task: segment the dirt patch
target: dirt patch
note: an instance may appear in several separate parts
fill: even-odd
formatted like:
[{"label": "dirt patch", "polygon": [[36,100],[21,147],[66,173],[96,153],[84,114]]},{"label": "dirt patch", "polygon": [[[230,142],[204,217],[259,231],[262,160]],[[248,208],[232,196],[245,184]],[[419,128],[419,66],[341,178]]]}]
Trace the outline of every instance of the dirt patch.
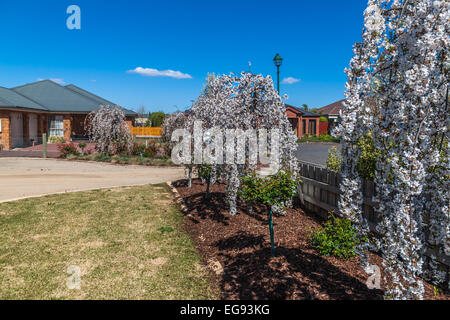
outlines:
[{"label": "dirt patch", "polygon": [[[187,206],[185,228],[193,234],[196,247],[202,255],[204,264],[213,271],[221,289],[223,299],[310,299],[333,300],[353,300],[357,299],[376,300],[383,298],[383,290],[370,290],[366,284],[369,277],[360,267],[359,257],[345,260],[319,255],[311,244],[310,237],[312,231],[320,227],[323,221],[299,209],[288,209],[286,215],[274,217],[276,257],[271,257],[270,239],[267,221],[267,213],[258,208],[253,214],[249,213],[244,204],[240,202],[237,216],[229,216],[225,197],[223,184],[214,184],[211,189],[211,200],[207,203],[202,199],[206,188],[199,180],[194,180],[191,189],[187,188],[185,179],[173,183]],[[426,283],[426,299],[450,299],[443,295],[435,297],[433,286]],[[381,256],[370,254],[370,262],[380,267],[383,273]],[[382,280],[381,289],[385,285]]]}]

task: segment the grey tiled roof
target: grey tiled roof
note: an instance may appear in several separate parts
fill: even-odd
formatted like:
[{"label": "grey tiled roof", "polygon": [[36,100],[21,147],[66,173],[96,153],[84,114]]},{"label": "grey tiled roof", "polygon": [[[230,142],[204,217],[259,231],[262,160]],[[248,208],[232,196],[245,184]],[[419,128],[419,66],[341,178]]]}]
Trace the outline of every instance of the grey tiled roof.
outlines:
[{"label": "grey tiled roof", "polygon": [[6,88],[0,87],[0,108],[10,107],[17,108],[35,109],[43,111],[48,111],[48,109],[41,105],[33,101],[14,91]]},{"label": "grey tiled roof", "polygon": [[[116,104],[103,98],[98,96],[75,85],[71,84],[68,85],[64,87],[84,96],[96,101],[101,105],[116,105]],[[135,112],[124,108],[122,108],[125,114],[128,115],[138,115]]]},{"label": "grey tiled roof", "polygon": [[[86,113],[97,110],[102,105],[117,105],[109,101],[93,94],[76,86],[72,85],[65,87],[58,84],[50,80],[45,80],[9,89],[10,90],[31,100],[42,108],[38,110],[44,110],[52,112],[82,113]],[[137,115],[133,111],[122,108],[126,115]],[[22,105],[18,105],[15,107],[19,107]]]}]

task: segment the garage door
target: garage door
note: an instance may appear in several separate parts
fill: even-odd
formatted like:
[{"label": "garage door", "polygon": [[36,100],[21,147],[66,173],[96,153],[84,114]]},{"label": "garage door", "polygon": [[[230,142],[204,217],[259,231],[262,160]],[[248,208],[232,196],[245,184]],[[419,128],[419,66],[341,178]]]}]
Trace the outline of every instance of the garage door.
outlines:
[{"label": "garage door", "polygon": [[22,147],[23,145],[23,121],[22,114],[20,113],[11,113],[11,135],[12,133],[11,140],[12,148]]},{"label": "garage door", "polygon": [[33,114],[32,113],[29,117],[29,133],[30,139],[37,142],[38,138],[38,119],[37,115]]}]

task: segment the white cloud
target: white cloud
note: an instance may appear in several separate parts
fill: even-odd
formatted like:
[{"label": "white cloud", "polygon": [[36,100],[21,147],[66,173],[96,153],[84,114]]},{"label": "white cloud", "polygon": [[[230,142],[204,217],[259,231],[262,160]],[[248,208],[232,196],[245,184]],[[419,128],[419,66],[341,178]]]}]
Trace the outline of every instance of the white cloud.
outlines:
[{"label": "white cloud", "polygon": [[150,68],[146,68],[138,67],[136,69],[132,70],[128,70],[127,73],[138,74],[149,77],[169,77],[177,79],[192,79],[192,76],[188,74],[183,73],[179,71],[167,70],[159,70]]},{"label": "white cloud", "polygon": [[65,79],[58,78],[54,78],[46,79],[38,78],[37,81],[50,80],[56,83],[62,85],[67,83],[63,80]]},{"label": "white cloud", "polygon": [[298,79],[292,77],[288,77],[283,79],[282,84],[293,84],[297,83],[301,81],[302,80]]}]

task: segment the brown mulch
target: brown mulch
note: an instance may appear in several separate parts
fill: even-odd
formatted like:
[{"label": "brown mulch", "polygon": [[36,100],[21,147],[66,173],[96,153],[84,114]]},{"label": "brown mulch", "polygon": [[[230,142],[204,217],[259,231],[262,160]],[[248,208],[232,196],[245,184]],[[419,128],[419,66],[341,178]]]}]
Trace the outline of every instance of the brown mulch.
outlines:
[{"label": "brown mulch", "polygon": [[[240,204],[237,216],[230,216],[225,199],[223,184],[211,185],[211,200],[205,201],[203,197],[207,187],[198,180],[194,180],[191,188],[187,188],[185,179],[173,183],[187,206],[185,228],[193,235],[196,247],[202,256],[204,263],[216,271],[214,277],[222,293],[222,299],[293,299],[352,300],[356,299],[375,300],[383,298],[383,290],[369,290],[366,285],[367,275],[361,268],[357,257],[347,260],[343,260],[332,257],[325,257],[318,254],[310,242],[312,231],[320,227],[322,222],[315,216],[307,213],[300,209],[289,209],[285,216],[274,216],[276,258],[271,258],[270,239],[266,212],[248,213],[244,204]],[[448,295],[434,296],[433,285],[426,284],[426,299],[449,299]],[[371,253],[370,262],[381,267],[381,257]]]}]

